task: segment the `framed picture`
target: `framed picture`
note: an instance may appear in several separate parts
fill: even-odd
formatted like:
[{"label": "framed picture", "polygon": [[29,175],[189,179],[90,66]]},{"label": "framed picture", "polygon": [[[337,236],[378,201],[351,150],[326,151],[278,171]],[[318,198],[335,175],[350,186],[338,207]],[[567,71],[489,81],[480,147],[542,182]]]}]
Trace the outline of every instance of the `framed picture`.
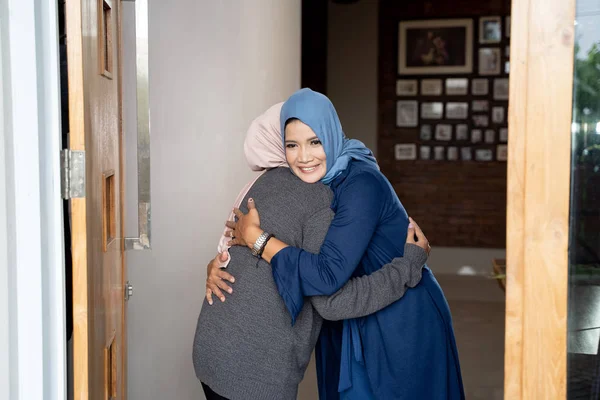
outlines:
[{"label": "framed picture", "polygon": [[499,48],[479,48],[479,75],[496,75],[500,74],[501,68],[501,56]]},{"label": "framed picture", "polygon": [[502,40],[501,17],[497,16],[492,16],[488,17],[481,17],[479,20],[479,43],[484,44],[494,43],[498,43]]},{"label": "framed picture", "polygon": [[420,146],[419,152],[420,154],[420,159],[423,160],[430,160],[431,158],[431,147],[429,146]]},{"label": "framed picture", "polygon": [[510,72],[510,63],[509,61],[505,61],[504,66],[504,72],[505,74],[509,74]]},{"label": "framed picture", "polygon": [[396,83],[396,96],[414,96],[418,94],[418,81],[415,79],[399,79]]},{"label": "framed picture", "polygon": [[500,124],[504,123],[505,115],[504,111],[504,107],[499,106],[496,106],[492,107],[492,123],[499,124]]},{"label": "framed picture", "polygon": [[436,126],[435,135],[435,139],[439,141],[451,141],[452,139],[452,125],[448,124],[439,124],[437,125]]},{"label": "framed picture", "polygon": [[443,103],[439,102],[425,102],[421,104],[421,119],[442,119],[444,107]]},{"label": "framed picture", "polygon": [[396,123],[397,127],[416,127],[418,123],[418,102],[411,100],[406,100],[404,101],[397,101],[397,113],[396,117],[397,119]]},{"label": "framed picture", "polygon": [[493,151],[489,149],[476,149],[475,152],[475,160],[478,161],[492,161],[493,159]]},{"label": "framed picture", "polygon": [[436,146],[434,149],[434,159],[437,160],[444,160],[445,152],[445,147],[441,146]]},{"label": "framed picture", "polygon": [[423,20],[403,21],[399,22],[398,58],[398,75],[458,74],[467,74],[472,72],[473,46],[473,19],[446,19],[444,20]]},{"label": "framed picture", "polygon": [[489,91],[489,83],[488,79],[478,78],[479,79],[474,79],[472,80],[471,91],[473,95],[488,95]]},{"label": "framed picture", "polygon": [[472,159],[472,149],[469,147],[462,147],[461,150],[461,159],[464,161],[471,161]]},{"label": "framed picture", "polygon": [[464,141],[468,140],[469,136],[469,132],[468,125],[466,124],[457,124],[455,129],[456,133],[456,140],[460,141]]},{"label": "framed picture", "polygon": [[485,132],[485,143],[491,144],[495,143],[495,131],[492,129],[486,129]]},{"label": "framed picture", "polygon": [[424,96],[438,96],[442,94],[442,79],[422,79],[421,82],[421,94]]},{"label": "framed picture", "polygon": [[475,127],[485,127],[489,126],[489,119],[488,115],[473,115],[472,117],[473,123]]},{"label": "framed picture", "polygon": [[420,130],[420,140],[425,141],[431,140],[432,138],[432,129],[431,125],[425,124],[426,125],[421,125]]},{"label": "framed picture", "polygon": [[454,161],[458,160],[458,148],[454,146],[451,146],[447,148],[447,160]]},{"label": "framed picture", "polygon": [[509,96],[509,82],[508,78],[494,78],[493,96],[495,100],[508,100]]},{"label": "framed picture", "polygon": [[464,78],[447,78],[446,81],[446,95],[468,95],[468,79]]},{"label": "framed picture", "polygon": [[485,112],[489,111],[489,102],[486,100],[476,100],[472,101],[472,111],[475,112]]},{"label": "framed picture", "polygon": [[468,103],[464,102],[447,102],[446,105],[446,118],[451,119],[468,119]]},{"label": "framed picture", "polygon": [[478,143],[482,142],[482,130],[480,129],[473,129],[471,132],[471,142],[474,143]]},{"label": "framed picture", "polygon": [[396,144],[394,148],[395,152],[395,160],[415,160],[417,156],[417,148],[416,144]]},{"label": "framed picture", "polygon": [[496,159],[499,161],[507,161],[508,151],[507,145],[497,145],[496,150]]},{"label": "framed picture", "polygon": [[511,17],[509,16],[508,15],[505,19],[505,35],[508,39],[510,37],[511,23]]},{"label": "framed picture", "polygon": [[500,128],[499,131],[499,141],[505,143],[508,141],[508,128]]}]

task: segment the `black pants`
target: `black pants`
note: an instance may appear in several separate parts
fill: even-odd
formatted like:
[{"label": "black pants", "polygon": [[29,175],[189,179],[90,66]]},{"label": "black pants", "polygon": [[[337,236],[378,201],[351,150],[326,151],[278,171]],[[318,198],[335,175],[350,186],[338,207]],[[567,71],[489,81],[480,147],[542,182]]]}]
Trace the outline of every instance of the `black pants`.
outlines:
[{"label": "black pants", "polygon": [[203,390],[205,394],[206,400],[228,400],[228,399],[216,393],[205,384],[201,382]]}]

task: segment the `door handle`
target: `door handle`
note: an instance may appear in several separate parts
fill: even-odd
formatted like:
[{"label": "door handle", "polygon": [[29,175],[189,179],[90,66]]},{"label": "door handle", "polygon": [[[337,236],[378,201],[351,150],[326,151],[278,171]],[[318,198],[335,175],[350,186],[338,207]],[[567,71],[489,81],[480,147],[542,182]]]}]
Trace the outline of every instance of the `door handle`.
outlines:
[{"label": "door handle", "polygon": [[138,222],[138,237],[125,238],[125,250],[151,250],[151,178],[150,133],[149,89],[148,68],[148,0],[135,0],[136,59],[137,135],[137,174],[138,202],[137,206]]}]

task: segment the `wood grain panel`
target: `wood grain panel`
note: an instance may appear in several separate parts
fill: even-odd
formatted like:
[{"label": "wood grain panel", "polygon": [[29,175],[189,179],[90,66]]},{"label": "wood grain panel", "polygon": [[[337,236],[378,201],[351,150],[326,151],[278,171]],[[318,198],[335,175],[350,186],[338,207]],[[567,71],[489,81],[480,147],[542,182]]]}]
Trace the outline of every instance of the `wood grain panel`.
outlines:
[{"label": "wood grain panel", "polygon": [[505,381],[505,399],[564,399],[566,394],[568,256],[568,224],[570,185],[571,125],[575,0],[529,0],[516,2],[513,6],[512,40],[511,91],[509,116],[510,120],[508,195],[507,299]]}]

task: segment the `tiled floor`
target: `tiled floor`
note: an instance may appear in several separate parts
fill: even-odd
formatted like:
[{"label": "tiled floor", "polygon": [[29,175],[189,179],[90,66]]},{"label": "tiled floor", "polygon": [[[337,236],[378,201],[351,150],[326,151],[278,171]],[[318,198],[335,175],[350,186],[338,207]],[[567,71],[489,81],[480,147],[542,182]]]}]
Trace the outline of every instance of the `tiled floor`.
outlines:
[{"label": "tiled floor", "polygon": [[[436,278],[442,287],[451,308],[458,347],[466,396],[467,400],[503,400],[504,328],[504,312],[505,308],[504,294],[495,281],[481,276],[464,276],[437,274]],[[313,359],[299,390],[298,400],[313,400],[318,398],[316,391],[316,377]]]},{"label": "tiled floor", "polygon": [[504,332],[504,321],[505,309],[504,294],[495,281],[483,277],[448,275],[437,275],[438,280],[446,295],[452,312],[456,338],[458,346],[466,397],[470,400],[503,400]]}]

